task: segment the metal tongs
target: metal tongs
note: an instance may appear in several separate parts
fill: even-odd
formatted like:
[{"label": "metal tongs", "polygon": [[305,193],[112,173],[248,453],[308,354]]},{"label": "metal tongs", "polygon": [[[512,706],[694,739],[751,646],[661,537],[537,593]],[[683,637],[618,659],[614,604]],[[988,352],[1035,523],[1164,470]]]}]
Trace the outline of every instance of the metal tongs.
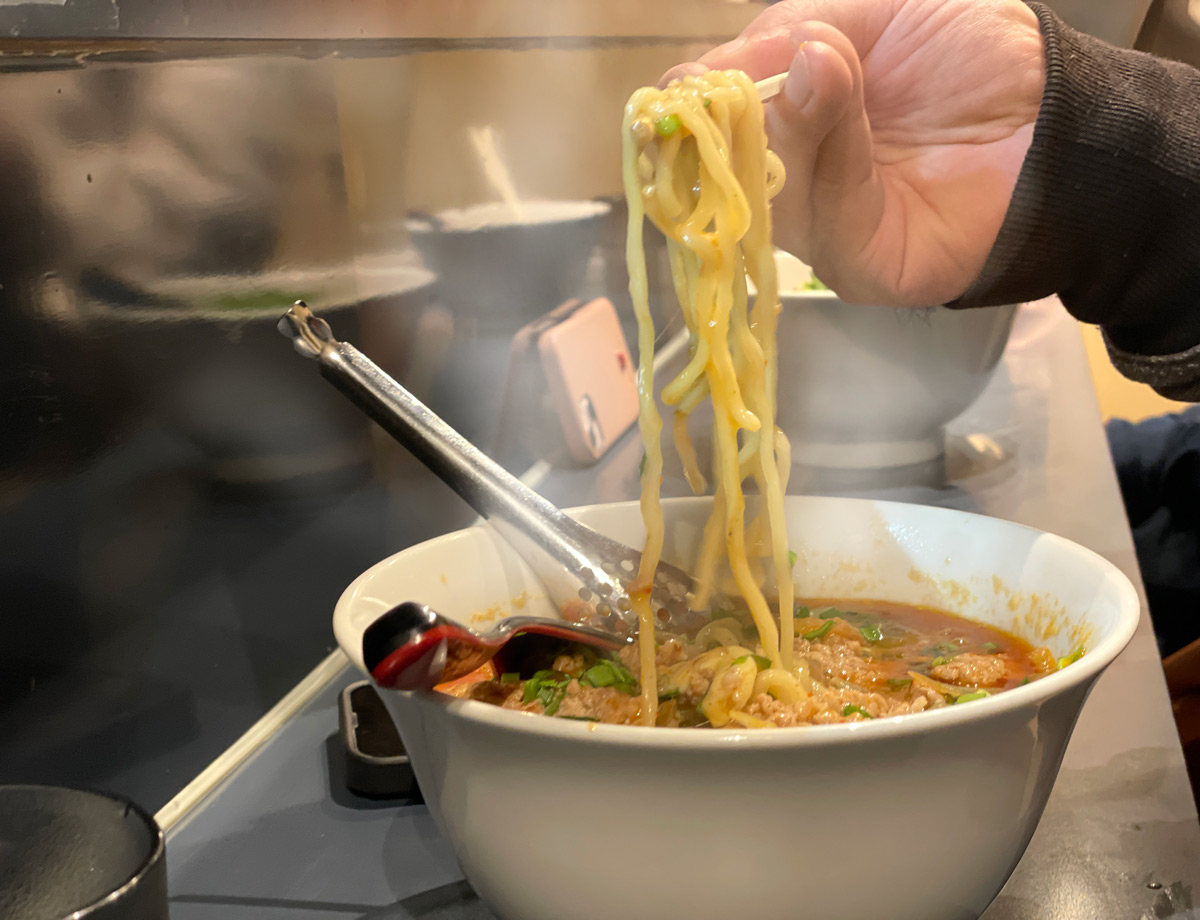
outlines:
[{"label": "metal tongs", "polygon": [[[472,506],[525,560],[544,583],[549,597],[569,619],[626,636],[637,629],[637,619],[629,599],[642,554],[577,522],[494,462],[351,345],[335,340],[328,324],[298,300],[277,325],[302,356],[319,361],[320,373]],[[659,562],[649,596],[659,622],[686,630],[703,622],[704,616],[689,610],[687,595],[692,588],[692,577],[676,567]]]}]

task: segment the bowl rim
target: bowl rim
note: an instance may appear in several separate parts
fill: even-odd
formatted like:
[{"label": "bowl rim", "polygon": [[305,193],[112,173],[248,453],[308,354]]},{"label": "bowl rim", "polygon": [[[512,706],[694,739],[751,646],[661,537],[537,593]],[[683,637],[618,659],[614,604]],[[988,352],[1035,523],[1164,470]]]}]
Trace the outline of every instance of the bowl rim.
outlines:
[{"label": "bowl rim", "polygon": [[[1112,576],[1118,595],[1117,621],[1107,635],[1070,667],[1024,685],[975,701],[964,707],[953,706],[866,721],[769,729],[710,729],[691,731],[675,728],[595,723],[551,718],[509,710],[478,701],[460,699],[433,691],[383,691],[384,697],[402,698],[405,703],[435,707],[455,719],[549,739],[645,749],[703,751],[730,749],[769,749],[850,744],[944,731],[968,722],[989,721],[1042,702],[1093,681],[1116,659],[1133,637],[1141,618],[1141,600],[1133,583],[1118,567],[1096,552],[1073,541],[1006,519],[933,505],[861,498],[792,495],[785,498],[806,501],[863,504],[890,509],[916,509],[933,514],[983,519],[993,526],[1015,529],[1057,541]],[[347,617],[353,595],[379,571],[410,551],[458,538],[462,533],[489,525],[479,524],[424,541],[389,556],[367,569],[346,588],[335,606],[334,621]],[[620,506],[635,510],[640,502],[596,503],[564,509],[569,516]],[[711,495],[663,499],[664,509],[711,501]]]},{"label": "bowl rim", "polygon": [[566,223],[587,223],[607,216],[612,210],[611,203],[594,199],[530,199],[521,203],[530,209],[529,214],[532,218],[537,211],[554,207],[562,208],[564,213],[522,222],[514,219],[468,226],[446,226],[445,215],[468,215],[474,211],[501,206],[503,202],[488,201],[462,207],[442,209],[428,215],[410,214],[404,218],[404,226],[411,235],[449,236],[481,234],[518,229],[525,230],[554,227]]},{"label": "bowl rim", "polygon": [[[898,316],[913,315],[962,314],[966,311],[941,304],[913,307],[896,307],[874,303],[856,303],[844,301],[832,290],[788,290],[779,292],[780,307],[798,306],[810,303],[817,303],[823,305],[833,305],[850,310],[877,311]],[[970,309],[972,313],[981,313],[995,317],[1007,313],[1015,314],[1018,309],[1025,305],[1025,301],[1020,301]]]},{"label": "bowl rim", "polygon": [[400,298],[423,302],[431,299],[438,279],[436,274],[422,266],[398,265],[390,269],[367,269],[379,275],[391,275],[393,281],[365,291],[360,284],[365,272],[352,261],[334,270],[277,270],[245,275],[180,276],[163,280],[146,291],[150,294],[178,298],[180,305],[150,306],[130,306],[88,301],[76,310],[90,320],[132,327],[145,325],[162,326],[180,326],[196,323],[242,326],[267,320],[277,322],[292,304],[281,301],[279,306],[218,308],[194,305],[227,292],[263,293],[290,288],[314,287],[322,302],[307,304],[316,314],[330,314],[379,301]]}]

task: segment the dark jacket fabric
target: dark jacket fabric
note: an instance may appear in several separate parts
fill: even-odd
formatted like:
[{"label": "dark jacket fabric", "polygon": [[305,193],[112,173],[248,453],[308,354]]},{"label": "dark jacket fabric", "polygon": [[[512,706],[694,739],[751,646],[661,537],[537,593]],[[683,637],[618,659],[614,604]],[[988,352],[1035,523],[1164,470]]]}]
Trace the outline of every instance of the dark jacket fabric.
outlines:
[{"label": "dark jacket fabric", "polygon": [[1113,420],[1106,426],[1160,648],[1164,656],[1200,637],[1200,405],[1179,413],[1136,423]]},{"label": "dark jacket fabric", "polygon": [[1032,140],[998,239],[979,278],[953,308],[1028,301],[1056,293],[1075,318],[1103,328],[1113,362],[1125,376],[1148,383],[1169,398],[1200,401],[1200,70],[1116,47],[1068,27],[1047,8],[1032,1],[1045,39],[1046,85]]},{"label": "dark jacket fabric", "polygon": [[[1075,318],[1102,327],[1113,363],[1122,373],[1176,399],[1200,402],[1200,70],[1110,45],[1069,28],[1047,8],[1032,1],[1045,41],[1046,85],[1031,144],[998,239],[979,278],[953,308],[1020,302],[1057,294]],[[1200,407],[1138,424],[1109,422],[1109,440],[1161,651],[1166,655],[1200,637]]]}]

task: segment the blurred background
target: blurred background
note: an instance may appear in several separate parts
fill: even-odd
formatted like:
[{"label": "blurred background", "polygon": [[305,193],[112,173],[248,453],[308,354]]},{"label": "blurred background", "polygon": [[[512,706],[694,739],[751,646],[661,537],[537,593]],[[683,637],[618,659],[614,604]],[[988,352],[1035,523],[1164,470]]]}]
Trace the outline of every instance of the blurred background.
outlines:
[{"label": "blurred background", "polygon": [[[274,324],[291,300],[302,299],[476,443],[526,445],[503,459],[519,475],[531,465],[573,463],[539,428],[545,404],[513,398],[512,339],[521,328],[568,298],[608,296],[618,308],[630,347],[617,125],[627,95],[671,66],[735,35],[764,5],[716,0],[544,0],[326,4],[312,0],[236,5],[180,0],[0,3],[0,335],[0,780],[87,784],[132,796],[152,810],[162,805],[314,668],[333,648],[328,619],[339,592],[364,568],[400,548],[464,524],[473,517],[457,498],[362,419],[276,334]],[[1146,0],[1062,0],[1052,5],[1078,26],[1123,44],[1200,57],[1200,32],[1183,0],[1149,8]],[[513,241],[484,206],[501,200],[485,153],[503,164],[521,201],[551,201]],[[650,247],[652,294],[664,338],[672,331],[661,248]]]}]

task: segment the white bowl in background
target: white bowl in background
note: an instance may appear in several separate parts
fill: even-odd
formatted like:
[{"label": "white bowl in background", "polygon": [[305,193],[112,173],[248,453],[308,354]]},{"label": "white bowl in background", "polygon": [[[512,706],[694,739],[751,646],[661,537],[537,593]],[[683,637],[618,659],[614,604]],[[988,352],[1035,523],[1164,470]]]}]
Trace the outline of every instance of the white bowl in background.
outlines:
[{"label": "white bowl in background", "polygon": [[[1096,678],[1127,644],[1139,620],[1138,598],[1129,580],[1104,558],[1068,541],[1004,521],[939,508],[851,499],[788,497],[789,544],[802,554],[800,596],[875,599],[934,606],[1010,629],[1063,655],[1082,639],[1088,650],[1080,662],[1027,686],[964,705],[872,722],[756,731],[665,729],[584,723],[534,716],[431,693],[381,692],[402,733],[427,803],[477,892],[503,920],[605,920],[626,917],[690,920],[751,914],[759,920],[965,920],[978,917],[1010,876],[1039,820],[1076,718]],[[348,588],[337,604],[333,625],[341,648],[362,668],[361,637],[366,625],[398,602],[417,599],[462,622],[508,614],[516,597],[522,614],[556,615],[532,573],[490,528],[477,526],[409,548],[371,567]],[[711,499],[666,500],[668,559],[682,563],[693,557]],[[578,508],[574,517],[627,545],[641,545],[643,530],[637,502]]]},{"label": "white bowl in background", "polygon": [[942,455],[945,449],[944,428],[981,395],[1004,351],[1016,312],[1016,305],[960,310],[937,307],[908,310],[845,303],[829,290],[804,290],[812,271],[787,253],[777,252],[782,307],[778,331],[779,364],[778,423],[791,439],[793,463],[830,468],[887,468],[923,463]]},{"label": "white bowl in background", "polygon": [[432,216],[410,216],[405,225],[425,263],[438,275],[439,296],[456,317],[473,317],[486,326],[504,328],[510,336],[521,324],[547,312],[578,293],[610,204],[599,200],[559,201],[532,200],[523,202],[520,218],[504,203],[493,202],[460,209],[443,210]]}]

